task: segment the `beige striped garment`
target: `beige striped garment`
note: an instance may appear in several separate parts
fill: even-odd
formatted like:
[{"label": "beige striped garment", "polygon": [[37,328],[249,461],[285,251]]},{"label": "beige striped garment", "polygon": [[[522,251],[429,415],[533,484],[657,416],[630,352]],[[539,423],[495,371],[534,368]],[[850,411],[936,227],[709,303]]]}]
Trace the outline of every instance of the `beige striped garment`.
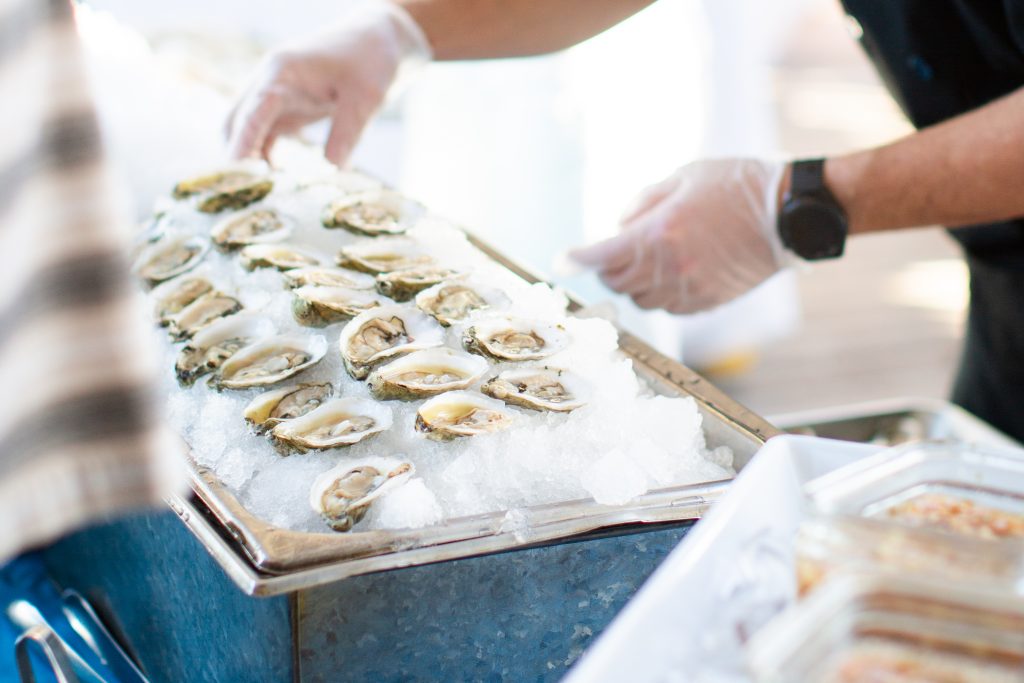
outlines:
[{"label": "beige striped garment", "polygon": [[157,419],[151,389],[153,376],[144,319],[125,263],[131,230],[115,196],[110,174],[104,161],[69,0],[0,0],[0,353],[0,561],[113,512],[154,503],[181,483],[180,448]]}]

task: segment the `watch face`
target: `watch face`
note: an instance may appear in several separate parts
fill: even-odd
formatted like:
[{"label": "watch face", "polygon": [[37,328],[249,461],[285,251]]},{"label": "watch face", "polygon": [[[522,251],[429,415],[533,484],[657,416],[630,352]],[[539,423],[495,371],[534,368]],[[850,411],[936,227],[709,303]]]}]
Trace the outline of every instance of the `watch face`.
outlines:
[{"label": "watch face", "polygon": [[783,209],[783,214],[780,221],[780,235],[784,244],[802,258],[811,260],[837,257],[842,255],[847,233],[847,226],[845,216],[836,206],[813,198],[804,197],[791,200]]}]

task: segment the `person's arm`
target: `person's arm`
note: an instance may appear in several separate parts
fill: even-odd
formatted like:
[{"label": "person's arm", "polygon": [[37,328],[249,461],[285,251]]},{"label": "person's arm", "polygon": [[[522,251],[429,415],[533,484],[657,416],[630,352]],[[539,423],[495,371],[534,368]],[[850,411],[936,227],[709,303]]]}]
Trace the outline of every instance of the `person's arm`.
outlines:
[{"label": "person's arm", "polygon": [[485,59],[543,54],[564,49],[596,35],[652,4],[652,0],[397,0],[425,31],[436,60]]}]

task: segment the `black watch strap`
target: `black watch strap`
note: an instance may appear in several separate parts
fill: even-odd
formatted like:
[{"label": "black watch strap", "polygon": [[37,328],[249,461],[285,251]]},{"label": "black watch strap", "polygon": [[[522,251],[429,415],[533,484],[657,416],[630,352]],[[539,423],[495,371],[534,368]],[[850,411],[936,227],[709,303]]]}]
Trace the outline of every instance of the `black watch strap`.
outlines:
[{"label": "black watch strap", "polygon": [[791,166],[790,187],[785,196],[778,218],[778,227],[780,238],[785,246],[800,257],[809,260],[835,258],[843,253],[848,230],[846,213],[824,182],[825,160],[820,158],[794,161]]},{"label": "black watch strap", "polygon": [[825,193],[829,194],[824,179],[825,158],[818,158],[793,161],[791,169],[791,175],[790,194],[794,196],[801,195]]}]

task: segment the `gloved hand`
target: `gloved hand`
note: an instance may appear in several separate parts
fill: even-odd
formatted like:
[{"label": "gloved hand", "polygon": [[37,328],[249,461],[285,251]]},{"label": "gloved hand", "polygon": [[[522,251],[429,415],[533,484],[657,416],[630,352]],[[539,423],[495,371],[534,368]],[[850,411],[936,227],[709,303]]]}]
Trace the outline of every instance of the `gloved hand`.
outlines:
[{"label": "gloved hand", "polygon": [[749,159],[704,160],[686,165],[664,181],[645,190],[622,219],[622,232],[611,239],[569,252],[572,259],[597,271],[602,281],[613,290],[630,295],[639,307],[649,309],[662,308],[673,313],[690,313],[709,309],[735,298],[768,278],[797,257],[783,247],[777,232],[776,221],[779,187],[786,165]]},{"label": "gloved hand", "polygon": [[431,59],[432,53],[427,38],[415,20],[402,7],[383,0],[359,8],[340,26],[278,50],[267,57],[229,115],[225,127],[231,155],[236,158],[255,156],[267,157],[278,136],[295,132],[307,124],[326,118],[330,118],[330,131],[324,154],[332,162],[339,165],[346,160],[368,121],[380,106],[402,65]]}]

